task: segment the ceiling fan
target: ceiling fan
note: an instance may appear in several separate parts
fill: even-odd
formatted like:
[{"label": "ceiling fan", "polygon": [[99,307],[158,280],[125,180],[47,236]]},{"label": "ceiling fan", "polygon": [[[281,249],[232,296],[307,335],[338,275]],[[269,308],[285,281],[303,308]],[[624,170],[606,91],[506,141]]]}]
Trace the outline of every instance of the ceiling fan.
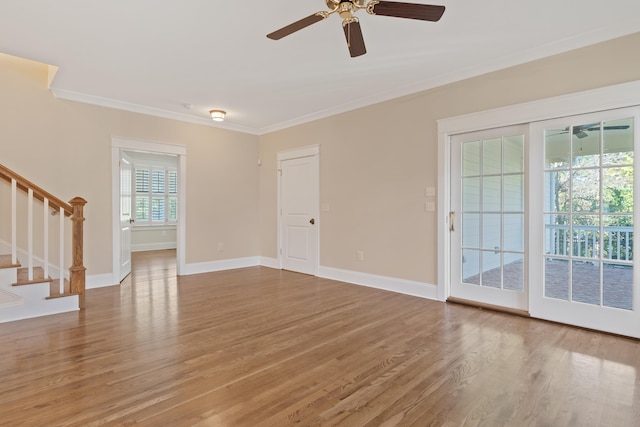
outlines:
[{"label": "ceiling fan", "polygon": [[351,58],[363,55],[367,52],[359,21],[354,15],[359,9],[366,9],[369,14],[437,22],[446,10],[444,6],[377,0],[325,0],[327,7],[331,10],[318,12],[295,22],[267,35],[269,39],[277,40],[325,19],[333,14],[338,14],[342,19],[342,24]]},{"label": "ceiling fan", "polygon": [[[601,130],[601,128],[599,123],[593,123],[591,124],[581,125],[570,127],[565,128],[564,131],[548,136],[552,136],[559,135],[569,133],[570,129],[572,130],[572,134],[581,139],[585,138],[589,135],[585,132],[597,131]],[[627,130],[630,126],[628,125],[614,125],[610,126],[603,126],[602,130]]]}]

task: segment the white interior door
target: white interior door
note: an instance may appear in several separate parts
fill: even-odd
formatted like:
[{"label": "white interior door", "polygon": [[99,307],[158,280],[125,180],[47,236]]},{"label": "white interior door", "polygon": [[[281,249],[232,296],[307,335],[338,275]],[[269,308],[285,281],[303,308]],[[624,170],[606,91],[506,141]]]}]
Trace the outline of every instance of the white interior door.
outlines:
[{"label": "white interior door", "polygon": [[575,116],[531,124],[531,138],[536,147],[532,161],[539,165],[532,174],[533,188],[537,189],[531,217],[539,231],[535,236],[536,244],[532,280],[541,285],[532,290],[532,314],[541,318],[640,338],[640,290],[634,256],[639,246],[634,238],[636,217],[638,211],[638,180],[635,173],[638,158],[635,153],[640,145],[640,138],[636,130],[640,116],[640,109],[629,109]]},{"label": "white interior door", "polygon": [[281,217],[280,221],[281,263],[283,269],[314,275],[318,274],[319,254],[319,157],[318,154],[295,158],[285,158],[280,160],[280,197]]},{"label": "white interior door", "polygon": [[131,227],[134,220],[132,201],[133,184],[132,175],[132,170],[131,161],[126,154],[121,152],[120,163],[120,275],[119,280],[122,281],[125,277],[131,273]]},{"label": "white interior door", "polygon": [[526,239],[525,226],[527,219],[525,201],[525,181],[526,127],[517,126],[453,136],[451,140],[451,208],[450,228],[451,250],[451,297],[518,310],[528,310],[528,291],[526,279]]}]

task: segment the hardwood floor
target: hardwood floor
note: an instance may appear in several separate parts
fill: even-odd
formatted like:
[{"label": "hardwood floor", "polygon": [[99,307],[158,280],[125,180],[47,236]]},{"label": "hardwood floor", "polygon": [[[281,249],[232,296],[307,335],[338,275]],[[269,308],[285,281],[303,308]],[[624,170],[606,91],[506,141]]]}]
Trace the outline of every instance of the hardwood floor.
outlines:
[{"label": "hardwood floor", "polygon": [[135,254],[133,274],[119,287],[89,290],[86,311],[0,324],[0,426],[81,426],[104,425],[186,426],[327,426],[640,426],[640,341],[459,305],[443,303],[261,267],[176,278],[174,251]]}]

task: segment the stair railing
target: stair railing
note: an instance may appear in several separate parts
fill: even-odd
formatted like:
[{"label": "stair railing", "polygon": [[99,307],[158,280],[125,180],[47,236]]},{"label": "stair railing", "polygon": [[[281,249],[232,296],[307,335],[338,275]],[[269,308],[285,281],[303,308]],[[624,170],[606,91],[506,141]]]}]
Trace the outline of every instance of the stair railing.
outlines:
[{"label": "stair railing", "polygon": [[[49,213],[51,209],[58,214],[60,219],[59,234],[59,288],[60,295],[71,294],[77,294],[79,298],[79,309],[85,309],[85,299],[86,269],[83,264],[83,223],[85,219],[83,215],[84,206],[88,203],[78,196],[67,203],[49,193],[33,183],[0,164],[0,178],[10,182],[11,186],[11,250],[12,264],[17,265],[18,261],[17,210],[17,194],[19,190],[27,194],[27,268],[29,281],[34,280],[34,230],[33,207],[35,198],[44,204],[43,233],[43,261],[44,277],[49,278]],[[65,217],[70,217],[72,224],[71,232],[72,238],[72,264],[69,270],[69,292],[65,292],[64,286],[65,256]]]}]

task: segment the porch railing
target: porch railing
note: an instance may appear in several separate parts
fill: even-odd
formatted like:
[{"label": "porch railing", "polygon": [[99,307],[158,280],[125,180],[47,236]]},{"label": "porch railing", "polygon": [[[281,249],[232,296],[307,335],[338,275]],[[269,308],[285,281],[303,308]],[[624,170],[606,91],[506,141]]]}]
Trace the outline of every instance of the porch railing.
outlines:
[{"label": "porch railing", "polygon": [[576,257],[593,258],[599,257],[602,250],[602,259],[614,261],[633,261],[633,226],[604,226],[601,231],[599,226],[572,225],[570,232],[570,225],[558,224],[546,224],[546,254],[565,256],[571,255]]}]

